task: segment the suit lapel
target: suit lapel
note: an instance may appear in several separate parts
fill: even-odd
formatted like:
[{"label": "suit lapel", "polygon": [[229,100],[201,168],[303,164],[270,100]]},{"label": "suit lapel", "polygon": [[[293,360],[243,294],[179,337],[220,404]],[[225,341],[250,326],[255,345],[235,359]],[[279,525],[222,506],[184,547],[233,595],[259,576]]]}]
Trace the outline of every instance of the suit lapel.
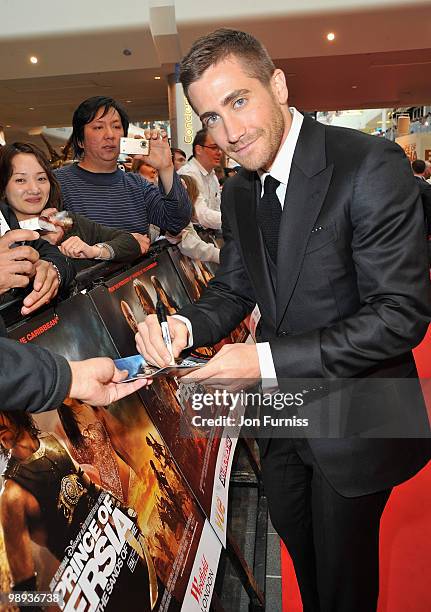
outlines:
[{"label": "suit lapel", "polygon": [[315,224],[328,190],[333,169],[333,165],[326,167],[325,140],[324,126],[305,116],[293,159],[280,227],[277,260],[276,321],[277,328],[280,326],[297,282],[311,230]]},{"label": "suit lapel", "polygon": [[276,318],[275,299],[273,284],[266,260],[266,254],[262,237],[257,224],[256,215],[256,208],[257,200],[260,195],[260,183],[254,172],[249,174],[249,179],[247,183],[243,182],[236,190],[235,197],[235,206],[240,243],[249,276],[252,282],[259,305],[274,326]]}]

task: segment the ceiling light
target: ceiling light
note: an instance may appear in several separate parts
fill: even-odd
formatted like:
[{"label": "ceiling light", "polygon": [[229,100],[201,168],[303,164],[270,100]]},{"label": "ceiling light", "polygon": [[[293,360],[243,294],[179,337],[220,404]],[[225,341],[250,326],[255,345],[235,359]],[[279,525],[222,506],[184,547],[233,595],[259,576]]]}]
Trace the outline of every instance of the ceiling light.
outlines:
[{"label": "ceiling light", "polygon": [[126,103],[131,103],[132,101],[133,100],[128,100],[130,99],[126,100]]},{"label": "ceiling light", "polygon": [[356,85],[352,85],[352,89],[357,89],[358,86]]},{"label": "ceiling light", "polygon": [[11,128],[11,125],[7,125],[4,127],[8,128]]},{"label": "ceiling light", "polygon": [[36,109],[34,107],[30,107],[29,106],[28,110],[32,111]]},{"label": "ceiling light", "polygon": [[155,80],[159,80],[162,78],[159,76],[155,76],[154,78]]},{"label": "ceiling light", "polygon": [[33,64],[37,64],[38,62],[38,58],[35,56],[31,56],[30,58],[30,62]]},{"label": "ceiling light", "polygon": [[331,32],[327,34],[326,37],[328,41],[333,41],[335,38],[335,33]]}]

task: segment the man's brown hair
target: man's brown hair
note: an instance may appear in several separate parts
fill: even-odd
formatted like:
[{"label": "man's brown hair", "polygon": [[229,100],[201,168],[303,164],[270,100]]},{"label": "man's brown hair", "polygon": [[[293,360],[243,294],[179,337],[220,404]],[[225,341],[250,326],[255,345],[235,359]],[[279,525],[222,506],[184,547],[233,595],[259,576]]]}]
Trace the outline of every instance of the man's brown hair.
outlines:
[{"label": "man's brown hair", "polygon": [[193,156],[196,156],[196,147],[197,145],[202,146],[204,146],[208,135],[208,129],[205,127],[197,131],[194,137],[194,139],[192,145]]},{"label": "man's brown hair", "polygon": [[225,28],[221,28],[196,40],[188,53],[180,63],[180,80],[187,98],[190,85],[200,79],[203,74],[209,67],[218,63],[230,56],[236,57],[243,63],[246,73],[251,77],[260,80],[264,85],[268,85],[275,69],[274,65],[265,47],[255,38],[251,35],[241,31]]},{"label": "man's brown hair", "polygon": [[413,161],[411,165],[412,169],[415,174],[422,174],[424,173],[426,168],[426,164],[424,160],[418,159]]}]

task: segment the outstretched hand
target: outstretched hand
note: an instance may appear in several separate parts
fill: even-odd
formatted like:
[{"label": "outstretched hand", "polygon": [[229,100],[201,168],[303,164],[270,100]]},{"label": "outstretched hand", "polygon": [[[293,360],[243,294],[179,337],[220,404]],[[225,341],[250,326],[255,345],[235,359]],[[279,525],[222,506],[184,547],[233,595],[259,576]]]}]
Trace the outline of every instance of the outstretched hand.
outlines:
[{"label": "outstretched hand", "polygon": [[80,237],[76,236],[71,236],[62,243],[59,248],[63,255],[67,257],[74,258],[92,259],[98,257],[100,254],[100,248],[95,245],[92,246],[83,241]]},{"label": "outstretched hand", "polygon": [[112,359],[103,357],[79,361],[70,361],[69,363],[72,373],[72,380],[69,395],[71,398],[76,399],[94,406],[106,406],[127,396],[152,382],[148,379],[140,379],[125,383],[120,383],[127,378],[127,371],[121,371],[117,369]]}]

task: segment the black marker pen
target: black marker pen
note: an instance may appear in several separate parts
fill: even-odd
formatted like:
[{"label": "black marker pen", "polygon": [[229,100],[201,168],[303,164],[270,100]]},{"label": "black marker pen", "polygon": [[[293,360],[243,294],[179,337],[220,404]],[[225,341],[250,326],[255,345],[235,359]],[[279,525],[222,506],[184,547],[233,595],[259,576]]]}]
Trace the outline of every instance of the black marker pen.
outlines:
[{"label": "black marker pen", "polygon": [[161,327],[163,339],[171,357],[171,361],[169,365],[175,365],[172,347],[172,342],[168,326],[166,310],[164,305],[159,298],[156,305],[156,312],[159,323]]}]

